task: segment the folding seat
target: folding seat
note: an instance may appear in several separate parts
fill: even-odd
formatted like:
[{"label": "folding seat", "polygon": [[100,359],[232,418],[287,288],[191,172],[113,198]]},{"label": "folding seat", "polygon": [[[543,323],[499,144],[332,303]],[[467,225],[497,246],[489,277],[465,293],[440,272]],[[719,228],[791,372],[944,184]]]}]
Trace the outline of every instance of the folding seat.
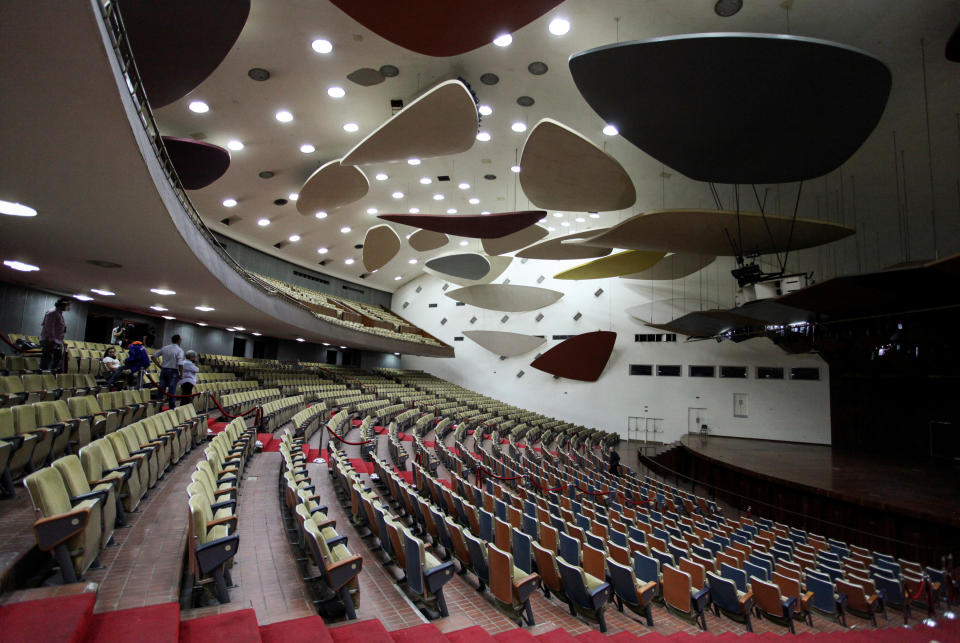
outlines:
[{"label": "folding seat", "polygon": [[136,422],[142,420],[146,415],[148,404],[143,402],[139,391],[135,390],[126,390],[117,392],[119,401],[133,414],[130,423]]},{"label": "folding seat", "polygon": [[809,569],[806,578],[806,589],[813,594],[808,605],[814,610],[822,614],[835,618],[842,625],[846,627],[844,611],[845,597],[834,592],[832,583],[820,577],[815,573],[811,573]]},{"label": "folding seat", "polygon": [[606,632],[606,624],[604,616],[604,611],[611,592],[610,584],[585,572],[583,568],[567,563],[563,558],[557,558],[556,562],[567,598],[571,614],[577,614],[598,621],[600,632]]},{"label": "folding seat", "polygon": [[161,444],[166,459],[168,464],[175,463],[182,457],[181,445],[176,432],[168,432],[162,424],[158,424],[156,416],[152,416],[144,419],[138,425],[142,430],[147,441]]},{"label": "folding seat", "polygon": [[228,567],[237,551],[239,540],[237,532],[237,516],[230,516],[216,520],[210,506],[202,495],[194,495],[188,499],[190,517],[188,535],[188,566],[194,585],[202,585],[212,584],[212,592],[221,604],[230,602],[227,588],[231,583]]},{"label": "folding seat", "polygon": [[117,463],[123,465],[129,464],[134,465],[134,474],[137,478],[141,489],[145,491],[156,483],[156,475],[155,460],[152,465],[148,454],[136,453],[131,453],[125,437],[119,432],[113,432],[103,439],[106,446],[104,450],[111,449]]},{"label": "folding seat", "polygon": [[29,468],[34,471],[46,465],[49,461],[54,439],[58,435],[56,430],[38,427],[36,420],[36,411],[31,403],[12,407],[13,419],[16,433],[20,435],[28,434],[36,435],[38,439],[32,451]]},{"label": "folding seat", "polygon": [[809,608],[809,602],[812,597],[812,593],[802,591],[799,575],[795,577],[790,575],[774,572],[770,581],[778,587],[781,599],[786,598],[794,599],[792,617],[795,619],[806,621],[808,625],[812,625],[812,619]]},{"label": "folding seat", "polygon": [[766,567],[762,567],[748,562],[744,562],[742,568],[749,578],[759,578],[766,582],[770,578]]},{"label": "folding seat", "polygon": [[99,482],[92,487],[87,478],[78,455],[68,455],[54,461],[52,465],[60,474],[71,498],[100,496],[101,520],[101,549],[107,547],[111,542],[114,529],[116,525],[125,523],[125,516],[117,494],[118,480],[108,480],[104,482]]},{"label": "folding seat", "polygon": [[77,582],[89,568],[97,562],[101,540],[101,505],[103,494],[95,493],[87,497],[71,497],[58,470],[52,467],[46,467],[27,476],[24,482],[39,517],[34,523],[33,528],[37,546],[41,550],[50,552],[58,564],[65,583]]},{"label": "folding seat", "polygon": [[681,558],[678,562],[678,568],[686,573],[690,576],[693,588],[698,591],[704,588],[706,579],[705,577],[706,569],[703,565],[685,558]]},{"label": "folding seat", "polygon": [[[53,399],[55,395],[54,391],[47,391],[43,381],[43,376],[37,372],[36,374],[26,374],[22,375],[21,380],[25,391],[31,394],[38,394],[40,398],[36,401],[41,401],[49,399]],[[52,374],[47,374],[48,377],[52,377]]]},{"label": "folding seat", "polygon": [[192,437],[189,432],[189,427],[182,424],[177,423],[176,414],[172,411],[164,411],[148,418],[144,422],[148,425],[153,424],[159,434],[165,434],[173,437],[175,444],[175,450],[180,452],[181,456],[192,447]]},{"label": "folding seat", "polygon": [[535,625],[529,598],[538,585],[540,576],[515,566],[512,554],[499,548],[491,543],[487,548],[490,579],[490,588],[497,605],[521,626],[525,620],[528,625]]},{"label": "folding seat", "polygon": [[13,412],[11,408],[0,408],[0,440],[3,444],[3,452],[7,454],[5,465],[2,471],[4,485],[8,494],[14,495],[13,481],[21,477],[26,469],[31,467],[34,448],[41,442],[42,436],[32,433],[18,433],[15,427]]},{"label": "folding seat", "polygon": [[657,559],[661,566],[665,564],[675,565],[676,563],[671,554],[659,550],[655,548],[651,547],[650,550],[650,554],[653,558]]},{"label": "folding seat", "polygon": [[793,596],[786,596],[782,595],[777,585],[752,575],[750,581],[756,608],[759,614],[765,615],[768,620],[788,627],[791,634],[795,633],[793,619],[797,598]]},{"label": "folding seat", "polygon": [[[180,404],[175,410],[177,420],[179,424],[185,424],[189,426],[192,436],[193,444],[198,444],[206,439],[207,423],[207,417],[205,413],[198,412],[193,403]],[[187,444],[187,450],[193,447]]]},{"label": "folding seat", "polygon": [[169,440],[155,439],[150,436],[142,420],[130,425],[121,431],[125,433],[128,445],[144,450],[154,449],[157,461],[158,479],[162,477],[170,465],[171,459],[171,447]]},{"label": "folding seat", "polygon": [[343,603],[348,619],[356,619],[355,607],[359,589],[358,576],[362,568],[363,557],[351,553],[345,544],[346,536],[339,536],[343,540],[333,539],[329,545],[316,525],[311,520],[304,524],[308,550],[321,572],[320,578],[309,578],[304,580],[310,582],[322,579],[340,598]]},{"label": "folding seat", "polygon": [[750,618],[750,614],[754,604],[752,592],[743,592],[738,589],[735,583],[712,572],[708,571],[706,576],[709,587],[711,601],[714,611],[718,617],[721,611],[728,617],[738,622],[744,623],[748,632],[753,632]]},{"label": "folding seat", "polygon": [[870,595],[866,593],[861,585],[844,579],[836,579],[835,584],[836,590],[839,595],[846,597],[845,610],[863,618],[869,619],[875,628],[877,627],[876,614],[881,605],[879,596],[875,593]]},{"label": "folding seat", "polygon": [[108,481],[115,486],[116,492],[123,506],[122,510],[118,507],[117,515],[123,517],[124,513],[134,512],[145,493],[145,487],[140,484],[140,479],[134,463],[120,465],[117,460],[112,448],[105,440],[93,441],[79,451],[80,460],[89,484],[94,486]]},{"label": "folding seat", "polygon": [[887,575],[881,574],[872,575],[878,594],[882,592],[884,607],[890,607],[904,613],[904,626],[908,623],[911,613],[911,596],[906,593],[904,585],[901,581]]},{"label": "folding seat", "polygon": [[70,397],[67,401],[70,412],[75,418],[87,419],[91,426],[91,438],[98,438],[115,431],[119,428],[119,417],[115,411],[103,411],[95,397],[91,395]]},{"label": "folding seat", "polygon": [[439,615],[445,617],[449,614],[443,594],[443,585],[453,578],[455,570],[453,562],[442,562],[426,550],[424,542],[410,533],[408,529],[400,527],[398,531],[401,537],[404,552],[406,579],[407,586],[415,593],[421,596],[426,600],[435,603]]},{"label": "folding seat", "polygon": [[6,406],[13,406],[17,405],[37,402],[42,400],[42,391],[26,391],[19,375],[8,375],[0,377],[0,401]]},{"label": "folding seat", "polygon": [[692,585],[690,575],[668,564],[661,565],[663,581],[663,596],[665,605],[670,612],[696,624],[706,631],[706,624],[704,610],[709,601],[709,588],[695,590]]},{"label": "folding seat", "polygon": [[720,575],[725,578],[734,582],[740,592],[748,592],[747,581],[747,577],[743,570],[725,563],[720,563]]},{"label": "folding seat", "polygon": [[211,463],[207,459],[202,459],[197,462],[196,470],[206,477],[212,486],[219,492],[227,490],[231,491],[231,497],[236,498],[238,494],[237,477],[234,472],[226,471],[219,473],[215,472]]},{"label": "folding seat", "polygon": [[48,426],[52,424],[63,424],[68,435],[66,439],[66,445],[69,450],[74,453],[91,441],[91,423],[89,419],[76,417],[71,413],[65,400],[63,399],[38,403],[38,422],[43,425]]}]

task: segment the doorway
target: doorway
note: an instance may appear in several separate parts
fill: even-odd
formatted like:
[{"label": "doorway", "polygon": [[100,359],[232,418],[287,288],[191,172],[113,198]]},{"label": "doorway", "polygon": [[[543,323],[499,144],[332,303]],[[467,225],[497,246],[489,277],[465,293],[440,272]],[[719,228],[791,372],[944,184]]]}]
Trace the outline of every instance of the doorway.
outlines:
[{"label": "doorway", "polygon": [[246,343],[246,339],[235,337],[233,341],[233,350],[232,355],[236,357],[245,357]]},{"label": "doorway", "polygon": [[688,408],[688,433],[699,433],[701,429],[702,425],[708,424],[706,420],[707,409],[701,408]]}]

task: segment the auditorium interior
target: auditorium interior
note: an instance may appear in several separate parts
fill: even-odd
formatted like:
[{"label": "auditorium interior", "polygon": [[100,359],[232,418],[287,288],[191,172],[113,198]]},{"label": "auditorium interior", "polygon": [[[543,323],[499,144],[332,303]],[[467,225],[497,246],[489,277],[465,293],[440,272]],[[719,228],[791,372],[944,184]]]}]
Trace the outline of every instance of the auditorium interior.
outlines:
[{"label": "auditorium interior", "polygon": [[[0,3],[0,559],[0,641],[632,641],[960,641],[960,414],[956,403],[960,369],[960,0],[533,0],[513,1],[255,0],[37,0]],[[198,371],[164,391],[172,371],[134,363],[139,341],[151,356],[177,338]],[[111,346],[122,364],[115,378],[102,358]]]}]

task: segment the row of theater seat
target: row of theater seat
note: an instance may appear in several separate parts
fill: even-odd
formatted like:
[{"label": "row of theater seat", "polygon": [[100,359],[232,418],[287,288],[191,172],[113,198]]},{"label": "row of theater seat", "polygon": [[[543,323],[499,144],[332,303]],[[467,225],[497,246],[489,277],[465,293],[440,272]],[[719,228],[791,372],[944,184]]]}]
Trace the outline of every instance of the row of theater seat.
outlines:
[{"label": "row of theater seat", "polygon": [[40,401],[67,398],[77,395],[94,394],[107,389],[105,385],[98,384],[93,375],[58,374],[45,373],[41,374],[11,375],[0,376],[0,407],[9,406]]}]

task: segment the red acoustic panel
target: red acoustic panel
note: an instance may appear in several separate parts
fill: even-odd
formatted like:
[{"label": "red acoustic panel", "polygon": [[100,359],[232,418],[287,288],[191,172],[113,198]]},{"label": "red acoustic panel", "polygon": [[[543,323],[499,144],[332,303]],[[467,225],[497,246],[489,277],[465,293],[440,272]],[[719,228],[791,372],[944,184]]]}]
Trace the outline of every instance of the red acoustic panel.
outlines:
[{"label": "red acoustic panel", "polygon": [[546,212],[542,210],[533,210],[483,215],[386,214],[379,215],[379,218],[393,222],[451,235],[484,239],[493,239],[507,236],[532,225],[546,216]]},{"label": "red acoustic panel", "polygon": [[617,333],[609,331],[597,331],[578,335],[566,340],[551,349],[532,362],[530,366],[559,377],[591,382],[598,380],[611,356]]},{"label": "red acoustic panel", "polygon": [[419,0],[415,2],[399,2],[388,0],[332,0],[333,4],[364,26],[391,42],[418,53],[439,57],[453,56],[465,53],[490,43],[500,35],[513,32],[543,15],[560,4],[562,0],[486,0],[482,2],[452,2],[448,0]]},{"label": "red acoustic panel", "polygon": [[189,139],[163,136],[163,142],[183,187],[189,190],[196,190],[206,187],[221,177],[228,170],[230,163],[230,156],[227,150],[211,144]]}]

